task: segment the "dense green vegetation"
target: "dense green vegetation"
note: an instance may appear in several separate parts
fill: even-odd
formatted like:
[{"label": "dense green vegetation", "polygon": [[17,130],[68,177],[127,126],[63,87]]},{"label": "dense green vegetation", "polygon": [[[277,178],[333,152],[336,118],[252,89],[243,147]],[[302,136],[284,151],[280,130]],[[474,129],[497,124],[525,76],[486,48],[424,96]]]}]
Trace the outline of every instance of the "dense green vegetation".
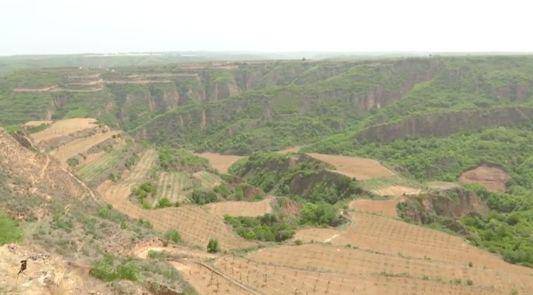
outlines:
[{"label": "dense green vegetation", "polygon": [[[143,207],[147,208],[151,208],[151,205],[146,202],[145,202],[147,198],[154,198],[157,191],[156,187],[153,183],[149,182],[145,182],[132,190],[132,194],[136,199]],[[164,205],[164,201],[162,205]]]},{"label": "dense green vegetation", "polygon": [[238,234],[246,239],[252,240],[269,241],[273,241],[280,242],[290,238],[294,235],[294,231],[295,227],[285,220],[276,215],[270,214],[265,214],[264,216],[258,217],[237,217],[225,216],[224,218],[227,223],[231,225]]},{"label": "dense green vegetation", "polygon": [[0,210],[0,245],[8,243],[17,242],[21,240],[22,236],[22,232],[17,223],[13,220],[7,216]]},{"label": "dense green vegetation", "polygon": [[168,171],[176,171],[189,170],[196,171],[207,168],[209,164],[205,158],[198,157],[189,151],[181,148],[177,149],[166,147],[161,147],[158,152],[159,160],[159,164],[163,170]]},{"label": "dense green vegetation", "polygon": [[256,153],[247,158],[236,163],[230,168],[230,172],[245,179],[249,183],[259,187],[266,192],[270,192],[277,195],[288,196],[299,196],[305,201],[314,203],[325,202],[334,204],[340,201],[356,197],[362,194],[361,189],[356,181],[345,176],[327,171],[330,167],[324,163],[302,154],[291,155],[287,155],[276,153]]},{"label": "dense green vegetation", "polygon": [[473,186],[473,190],[484,199],[492,210],[487,217],[477,216],[470,216],[464,217],[461,221],[468,231],[470,240],[477,245],[486,248],[492,252],[501,253],[505,260],[514,263],[518,263],[533,267],[533,194],[530,192],[523,194],[495,193],[489,192],[480,187]]}]

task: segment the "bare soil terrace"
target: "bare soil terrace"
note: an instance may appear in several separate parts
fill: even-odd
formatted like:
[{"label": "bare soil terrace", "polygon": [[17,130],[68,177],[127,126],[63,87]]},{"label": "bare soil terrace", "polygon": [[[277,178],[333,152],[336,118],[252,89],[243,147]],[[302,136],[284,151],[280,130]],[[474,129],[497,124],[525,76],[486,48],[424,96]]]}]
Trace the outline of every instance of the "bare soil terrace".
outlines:
[{"label": "bare soil terrace", "polygon": [[479,184],[483,186],[488,190],[494,192],[505,192],[506,188],[506,183],[510,180],[510,176],[502,169],[496,167],[484,165],[481,165],[473,169],[466,171],[460,175],[459,180],[461,183],[466,184],[474,183]]}]

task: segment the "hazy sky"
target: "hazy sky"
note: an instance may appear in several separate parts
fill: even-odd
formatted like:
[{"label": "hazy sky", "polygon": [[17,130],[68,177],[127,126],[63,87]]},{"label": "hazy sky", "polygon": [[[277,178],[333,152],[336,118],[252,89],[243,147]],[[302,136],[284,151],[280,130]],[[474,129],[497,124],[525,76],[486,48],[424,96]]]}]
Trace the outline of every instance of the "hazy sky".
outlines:
[{"label": "hazy sky", "polygon": [[200,0],[183,1],[149,0],[86,0],[0,0],[0,55],[58,53],[197,50],[224,51],[420,51],[533,51],[533,5],[527,1],[507,0],[503,1],[443,0],[405,0],[389,1],[383,0],[351,1],[329,0],[321,1],[269,0],[265,1],[243,0],[220,0],[216,1]]}]

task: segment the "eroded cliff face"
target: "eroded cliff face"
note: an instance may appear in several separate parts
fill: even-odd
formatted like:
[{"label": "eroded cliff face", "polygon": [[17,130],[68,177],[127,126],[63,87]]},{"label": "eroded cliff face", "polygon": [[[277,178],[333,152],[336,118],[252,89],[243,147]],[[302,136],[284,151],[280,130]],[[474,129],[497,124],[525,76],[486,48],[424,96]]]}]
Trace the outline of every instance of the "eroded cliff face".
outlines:
[{"label": "eroded cliff face", "polygon": [[500,108],[481,109],[419,115],[405,119],[399,122],[378,125],[372,126],[362,131],[357,135],[357,139],[363,141],[390,142],[397,139],[433,136],[446,136],[457,132],[466,131],[475,131],[490,127],[503,126],[510,126],[533,121],[533,108],[525,107],[498,107]]},{"label": "eroded cliff face", "polygon": [[443,218],[451,220],[456,220],[467,215],[473,214],[485,216],[489,211],[487,204],[473,192],[467,191],[462,188],[458,187],[446,190],[429,192],[429,193],[407,198],[406,200],[398,205],[399,211],[401,217],[415,223],[425,224],[434,222],[438,218]]}]

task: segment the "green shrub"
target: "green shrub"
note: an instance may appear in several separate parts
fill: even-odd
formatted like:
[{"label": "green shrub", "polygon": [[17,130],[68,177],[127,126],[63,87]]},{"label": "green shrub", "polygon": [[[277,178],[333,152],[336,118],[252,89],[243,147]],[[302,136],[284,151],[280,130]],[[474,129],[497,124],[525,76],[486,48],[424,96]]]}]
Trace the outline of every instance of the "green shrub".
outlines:
[{"label": "green shrub", "polygon": [[168,198],[161,198],[158,202],[157,207],[160,208],[171,207],[172,205],[172,204]]},{"label": "green shrub", "polygon": [[258,217],[237,217],[225,216],[224,218],[226,223],[230,224],[237,233],[244,238],[250,240],[273,241],[280,242],[291,238],[294,234],[294,227],[284,220],[272,214],[265,214],[264,216]]},{"label": "green shrub", "polygon": [[67,164],[71,167],[75,167],[79,165],[79,160],[76,158],[70,158],[67,160]]},{"label": "green shrub", "polygon": [[315,204],[311,203],[305,203],[303,207],[300,212],[300,222],[303,224],[315,225],[322,226],[326,225],[335,226],[341,224],[341,218],[340,218],[336,208],[328,203],[323,202]]},{"label": "green shrub", "polygon": [[218,253],[220,250],[220,248],[218,240],[214,239],[210,239],[207,245],[207,252],[210,253]]},{"label": "green shrub", "polygon": [[8,243],[17,242],[21,240],[22,236],[22,232],[17,223],[13,220],[1,212],[0,213],[0,245]]},{"label": "green shrub", "polygon": [[166,239],[175,243],[177,243],[181,242],[181,237],[178,231],[174,230],[170,230],[165,233],[165,237]]},{"label": "green shrub", "polygon": [[117,258],[107,253],[103,258],[93,263],[90,273],[93,276],[104,281],[108,282],[116,280],[124,280],[137,281],[140,275],[140,271],[138,266],[135,262],[131,260],[125,261],[121,261]]},{"label": "green shrub", "polygon": [[217,194],[212,191],[197,190],[195,189],[192,193],[190,197],[191,202],[192,202],[198,205],[202,205],[213,202],[216,202],[218,199]]}]

